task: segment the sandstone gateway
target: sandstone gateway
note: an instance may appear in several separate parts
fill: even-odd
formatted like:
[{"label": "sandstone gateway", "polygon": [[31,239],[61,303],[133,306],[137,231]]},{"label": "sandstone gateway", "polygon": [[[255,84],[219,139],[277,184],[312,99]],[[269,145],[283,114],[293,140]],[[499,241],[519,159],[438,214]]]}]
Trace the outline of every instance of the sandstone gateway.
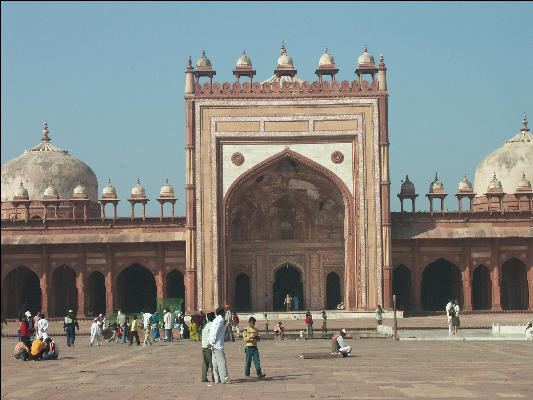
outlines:
[{"label": "sandstone gateway", "polygon": [[[175,194],[167,181],[156,200],[162,205],[160,217],[146,217],[144,208],[149,199],[139,180],[130,194],[131,217],[117,217],[116,206],[120,200],[110,181],[98,197],[98,183],[91,168],[52,144],[47,125],[40,144],[2,166],[2,314],[14,318],[22,307],[59,317],[72,307],[82,316],[91,312],[136,311],[156,305],[157,299],[184,297],[186,313],[228,304],[241,311],[263,311],[263,297],[268,294],[271,308],[281,310],[286,293],[299,296],[302,309],[336,308],[341,302],[350,311],[373,310],[379,303],[391,309],[393,292],[403,310],[442,310],[449,296],[457,297],[465,310],[533,310],[533,263],[532,204],[533,138],[524,115],[520,132],[514,136],[503,133],[504,145],[486,157],[477,168],[474,187],[465,176],[457,188],[458,211],[444,211],[444,200],[448,195],[437,175],[428,187],[429,212],[415,212],[416,186],[406,177],[398,196],[402,212],[390,212],[388,97],[384,57],[377,64],[365,48],[358,61],[353,82],[334,80],[339,69],[326,49],[315,72],[319,79],[311,83],[299,79],[292,59],[283,45],[273,76],[262,82],[254,82],[256,73],[246,53],[237,60],[234,83],[212,82],[216,72],[204,52],[194,68],[190,60],[185,72],[186,154],[186,217],[174,216]],[[134,214],[137,203],[142,207],[142,216]]]}]

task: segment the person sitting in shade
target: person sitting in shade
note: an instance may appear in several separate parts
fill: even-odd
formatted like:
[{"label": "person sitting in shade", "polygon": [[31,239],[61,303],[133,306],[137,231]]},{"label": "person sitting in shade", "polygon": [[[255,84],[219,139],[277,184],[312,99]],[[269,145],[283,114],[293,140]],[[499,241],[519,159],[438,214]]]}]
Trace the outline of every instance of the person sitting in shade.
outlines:
[{"label": "person sitting in shade", "polygon": [[347,333],[345,329],[341,329],[339,333],[332,338],[332,353],[330,354],[342,354],[343,358],[349,355],[352,349],[351,346],[347,346],[344,341],[344,337],[345,337]]}]

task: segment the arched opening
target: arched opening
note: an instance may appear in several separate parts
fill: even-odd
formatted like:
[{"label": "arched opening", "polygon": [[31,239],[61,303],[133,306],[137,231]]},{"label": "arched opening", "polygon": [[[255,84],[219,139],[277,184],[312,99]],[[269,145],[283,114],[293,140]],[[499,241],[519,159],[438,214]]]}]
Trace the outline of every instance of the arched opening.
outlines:
[{"label": "arched opening", "polygon": [[393,295],[396,295],[396,305],[398,310],[408,310],[410,306],[411,280],[411,274],[409,269],[404,265],[400,265],[395,268],[393,272],[393,276],[392,289]]},{"label": "arched opening", "polygon": [[32,315],[41,310],[41,292],[39,279],[36,273],[24,266],[20,266],[8,273],[4,280],[3,289],[3,299],[6,303],[5,308],[6,318],[17,318],[26,311],[30,311]]},{"label": "arched opening", "polygon": [[293,297],[297,296],[299,299],[299,305],[300,309],[306,308],[303,296],[303,285],[301,279],[301,273],[297,268],[287,263],[278,269],[275,275],[275,280],[273,288],[273,304],[274,310],[285,311],[286,307],[284,304],[284,300],[287,294],[289,294]]},{"label": "arched opening", "polygon": [[92,315],[105,314],[106,308],[106,295],[105,278],[103,274],[97,271],[93,271],[89,276],[87,282],[87,315],[92,316]]},{"label": "arched opening", "polygon": [[473,275],[472,290],[472,294],[473,310],[490,310],[492,305],[492,285],[491,281],[490,272],[488,268],[483,265],[479,265],[474,271]]},{"label": "arched opening", "polygon": [[[332,259],[345,260],[350,265],[354,264],[353,199],[349,190],[340,178],[329,170],[288,149],[265,160],[243,174],[227,190],[224,200],[224,216],[222,237],[226,238],[223,250],[226,272],[237,266],[240,254],[247,253],[253,259],[260,257],[270,258],[287,252],[293,244],[308,255],[307,260],[319,255],[323,247],[329,253]],[[272,294],[272,308],[283,310],[283,300],[288,292],[295,290],[283,286],[280,280]],[[313,304],[327,304],[327,292],[320,291],[320,297],[313,300]],[[355,305],[355,290],[348,288],[352,296],[347,296],[347,308]],[[343,282],[353,282],[348,275],[355,273],[348,267],[344,272]],[[299,261],[302,274],[306,273],[311,266]],[[298,297],[300,310],[303,306],[303,291]],[[232,286],[225,280],[225,290],[232,290]],[[261,246],[256,245],[261,240]],[[341,302],[344,296],[341,292]]]},{"label": "arched opening", "polygon": [[52,275],[52,289],[51,294],[53,298],[53,309],[50,314],[57,317],[64,316],[71,309],[77,314],[78,298],[78,292],[76,284],[76,272],[67,266],[64,265],[57,268]]},{"label": "arched opening", "polygon": [[525,264],[521,261],[515,258],[512,258],[503,264],[502,269],[501,294],[501,304],[503,309],[512,310],[523,310],[528,308],[528,297],[527,274]]},{"label": "arched opening", "polygon": [[340,278],[338,274],[334,272],[330,272],[327,276],[326,281],[326,305],[327,309],[336,309],[341,302],[342,301],[341,290]]},{"label": "arched opening", "polygon": [[460,305],[463,305],[462,290],[462,285],[461,272],[457,266],[444,259],[440,259],[426,266],[423,272],[422,277],[421,298],[422,306],[424,310],[440,311],[445,310],[446,305],[450,298],[457,299]]},{"label": "arched opening", "polygon": [[235,309],[238,311],[251,311],[250,281],[249,277],[244,273],[240,273],[236,278],[235,291]]},{"label": "arched opening", "polygon": [[181,308],[182,313],[185,309],[185,292],[184,275],[178,270],[174,269],[167,275],[166,280],[166,295],[168,299],[182,299]]},{"label": "arched opening", "polygon": [[134,264],[125,269],[118,275],[117,280],[118,307],[125,313],[139,313],[145,310],[156,310],[157,304],[157,291],[154,277],[151,271],[144,267],[138,264]]}]

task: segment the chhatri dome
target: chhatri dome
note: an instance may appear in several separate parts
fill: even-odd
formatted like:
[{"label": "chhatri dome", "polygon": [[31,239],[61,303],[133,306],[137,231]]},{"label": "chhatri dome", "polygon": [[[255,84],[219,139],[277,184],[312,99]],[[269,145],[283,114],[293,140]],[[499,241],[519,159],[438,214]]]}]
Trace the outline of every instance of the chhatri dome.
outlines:
[{"label": "chhatri dome", "polygon": [[42,200],[50,181],[54,181],[54,187],[60,199],[71,199],[75,187],[81,183],[85,186],[89,199],[96,202],[98,195],[98,184],[96,176],[90,167],[81,161],[69,155],[67,151],[54,146],[50,142],[48,127],[45,121],[41,142],[34,148],[27,150],[21,155],[3,165],[1,169],[1,201],[11,201],[16,194],[22,180],[29,194],[30,200]]},{"label": "chhatri dome", "polygon": [[375,64],[374,57],[369,53],[368,52],[366,46],[365,47],[364,52],[359,56],[358,61],[358,67],[365,64]]},{"label": "chhatri dome", "polygon": [[236,63],[237,68],[238,67],[247,66],[252,66],[252,63],[250,58],[246,55],[245,51],[243,51],[243,54],[239,58]]},{"label": "chhatri dome", "polygon": [[292,58],[288,55],[284,45],[284,43],[282,43],[280,51],[281,55],[278,59],[276,71],[285,71],[285,73],[280,75],[275,73],[275,74],[263,82],[261,83],[272,83],[277,82],[281,85],[286,82],[290,83],[295,82],[303,83],[303,80],[295,76],[296,71],[294,70],[294,66]]},{"label": "chhatri dome", "polygon": [[206,55],[205,51],[202,51],[202,55],[200,59],[197,60],[196,67],[210,67],[212,66],[210,61],[206,56]]},{"label": "chhatri dome", "polygon": [[504,193],[515,193],[516,189],[519,185],[524,171],[528,173],[533,170],[533,135],[527,125],[527,119],[526,114],[523,114],[522,127],[519,133],[512,138],[504,142],[503,146],[486,156],[479,164],[476,170],[474,184],[474,191],[478,196],[483,195],[492,180],[494,175],[496,175],[501,184]]},{"label": "chhatri dome", "polygon": [[325,50],[325,53],[320,57],[319,62],[319,67],[326,65],[333,65],[335,64],[333,56],[330,54],[329,53],[327,47]]}]

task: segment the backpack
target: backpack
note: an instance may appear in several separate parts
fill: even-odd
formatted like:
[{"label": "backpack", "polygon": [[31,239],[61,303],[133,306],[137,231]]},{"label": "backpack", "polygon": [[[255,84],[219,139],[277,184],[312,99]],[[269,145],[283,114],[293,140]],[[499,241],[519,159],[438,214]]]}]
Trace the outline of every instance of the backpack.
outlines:
[{"label": "backpack", "polygon": [[455,317],[456,315],[455,310],[453,305],[449,310],[449,313],[448,313],[450,317]]},{"label": "backpack", "polygon": [[234,323],[238,324],[239,322],[239,318],[236,313],[234,313],[232,318]]}]

